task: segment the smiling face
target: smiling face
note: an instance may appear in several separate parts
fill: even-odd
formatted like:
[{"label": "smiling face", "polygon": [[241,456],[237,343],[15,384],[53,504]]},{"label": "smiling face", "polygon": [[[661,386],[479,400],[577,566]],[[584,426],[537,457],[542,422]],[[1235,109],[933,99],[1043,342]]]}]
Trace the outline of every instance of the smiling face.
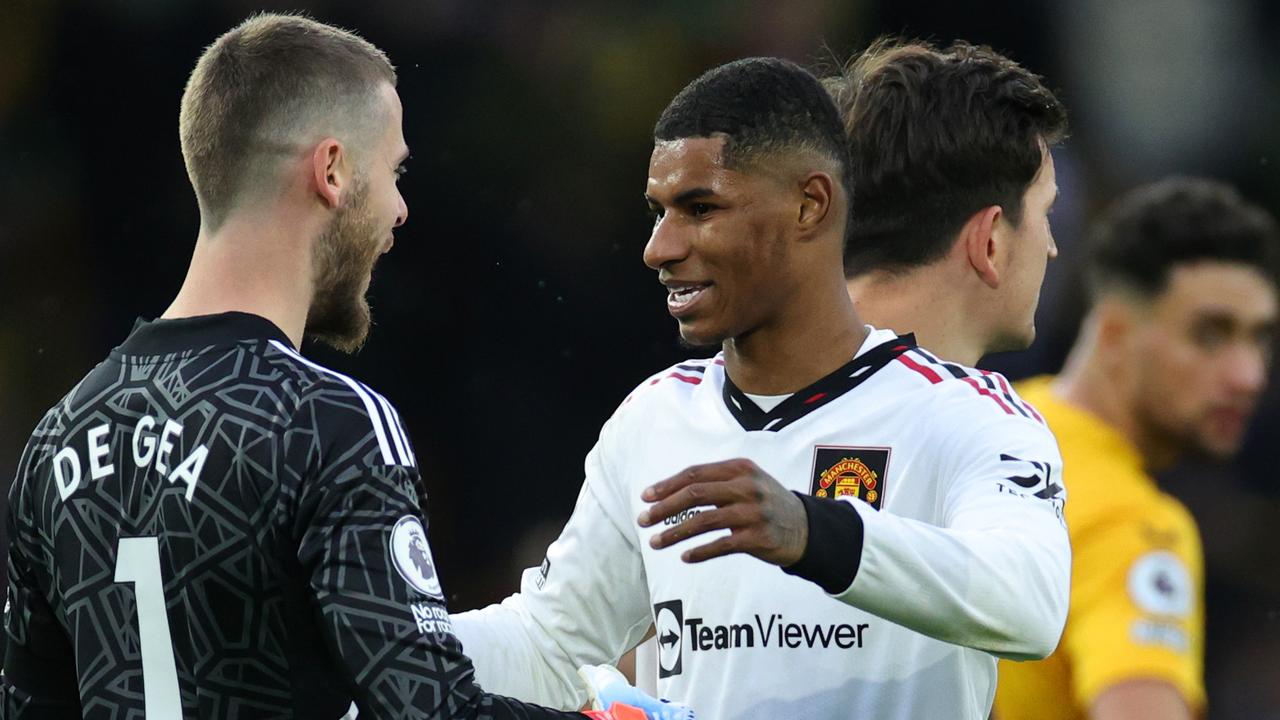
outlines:
[{"label": "smiling face", "polygon": [[313,296],[306,323],[305,334],[344,352],[353,352],[363,345],[371,324],[371,313],[366,296],[374,267],[379,257],[390,250],[394,242],[393,231],[407,220],[407,207],[396,185],[408,153],[402,130],[402,110],[398,96],[391,84],[383,84],[381,96],[387,121],[386,129],[354,174],[347,190],[328,227],[315,242]]},{"label": "smiling face", "polygon": [[659,281],[668,288],[667,308],[677,321],[682,339],[691,346],[713,346],[731,338],[740,338],[778,319],[795,285],[788,247],[788,232],[794,190],[782,179],[756,170],[730,169],[723,164],[724,138],[691,138],[657,142],[652,153],[645,196],[656,219],[644,253],[645,264],[659,272]]}]

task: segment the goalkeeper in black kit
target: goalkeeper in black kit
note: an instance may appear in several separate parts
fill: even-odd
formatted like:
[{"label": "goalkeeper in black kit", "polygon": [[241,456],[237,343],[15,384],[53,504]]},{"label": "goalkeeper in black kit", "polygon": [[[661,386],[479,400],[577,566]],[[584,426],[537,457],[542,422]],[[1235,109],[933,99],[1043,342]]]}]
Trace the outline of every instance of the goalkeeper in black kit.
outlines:
[{"label": "goalkeeper in black kit", "polygon": [[[408,215],[396,183],[407,157],[393,67],[376,47],[348,32],[295,16],[260,14],[223,35],[201,56],[183,96],[179,127],[183,154],[200,205],[201,229],[182,289],[160,319],[143,323],[43,417],[26,446],[10,497],[6,649],[0,718],[322,718],[582,718],[585,714],[545,709],[483,692],[451,626],[427,537],[417,459],[396,407],[364,384],[303,358],[297,351],[305,334],[349,352],[363,344],[371,321],[365,295],[375,263]],[[597,718],[661,720],[693,717],[687,709],[640,695],[608,668],[583,668]]]}]

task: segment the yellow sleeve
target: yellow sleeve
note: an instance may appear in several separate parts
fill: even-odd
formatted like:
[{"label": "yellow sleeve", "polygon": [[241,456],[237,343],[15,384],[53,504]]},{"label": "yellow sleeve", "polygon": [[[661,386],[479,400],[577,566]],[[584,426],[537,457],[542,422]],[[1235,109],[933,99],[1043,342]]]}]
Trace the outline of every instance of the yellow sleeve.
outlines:
[{"label": "yellow sleeve", "polygon": [[1176,500],[1160,495],[1140,505],[1127,504],[1110,508],[1105,518],[1075,538],[1075,572],[1071,611],[1062,646],[1070,660],[1076,704],[1088,709],[1104,690],[1123,681],[1139,679],[1165,680],[1176,687],[1194,711],[1203,707],[1205,700],[1203,681],[1203,562],[1199,534],[1192,517]]}]

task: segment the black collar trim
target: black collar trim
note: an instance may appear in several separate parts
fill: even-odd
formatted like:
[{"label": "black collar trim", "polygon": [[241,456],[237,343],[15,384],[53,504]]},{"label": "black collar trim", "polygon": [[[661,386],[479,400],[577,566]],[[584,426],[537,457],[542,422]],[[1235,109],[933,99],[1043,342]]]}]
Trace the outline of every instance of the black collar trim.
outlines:
[{"label": "black collar trim", "polygon": [[292,347],[292,342],[283,331],[270,321],[260,316],[242,312],[228,312],[220,314],[174,319],[159,319],[148,321],[139,317],[130,336],[115,351],[121,354],[136,356],[154,356],[227,345],[246,340],[278,340]]},{"label": "black collar trim", "polygon": [[723,392],[723,399],[728,410],[746,431],[778,431],[849,392],[896,358],[916,346],[914,335],[908,334],[879,345],[856,357],[848,363],[810,385],[796,392],[767,413],[763,410],[732,382],[726,371]]}]

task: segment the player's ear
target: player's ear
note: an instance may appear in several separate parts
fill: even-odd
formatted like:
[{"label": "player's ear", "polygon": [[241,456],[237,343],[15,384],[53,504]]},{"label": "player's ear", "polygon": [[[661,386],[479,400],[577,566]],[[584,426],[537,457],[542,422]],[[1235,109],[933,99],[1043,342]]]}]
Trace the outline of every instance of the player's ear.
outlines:
[{"label": "player's ear", "polygon": [[832,214],[835,198],[836,186],[831,176],[823,172],[812,172],[800,182],[801,200],[797,218],[798,228],[805,238],[814,235],[825,219]]},{"label": "player's ear", "polygon": [[982,282],[993,289],[998,288],[1000,281],[1001,253],[1008,250],[1002,245],[1006,238],[997,236],[1000,230],[999,221],[1002,217],[1002,208],[996,205],[984,208],[970,217],[961,229],[957,242],[962,244],[969,263]]},{"label": "player's ear", "polygon": [[1109,351],[1106,356],[1117,356],[1129,343],[1137,323],[1137,308],[1129,301],[1116,297],[1102,299],[1095,308],[1092,319],[1097,325],[1096,335],[1099,346]]},{"label": "player's ear", "polygon": [[337,208],[341,203],[342,194],[345,190],[349,177],[347,152],[341,142],[333,138],[326,138],[313,149],[310,163],[313,189],[329,209]]}]

